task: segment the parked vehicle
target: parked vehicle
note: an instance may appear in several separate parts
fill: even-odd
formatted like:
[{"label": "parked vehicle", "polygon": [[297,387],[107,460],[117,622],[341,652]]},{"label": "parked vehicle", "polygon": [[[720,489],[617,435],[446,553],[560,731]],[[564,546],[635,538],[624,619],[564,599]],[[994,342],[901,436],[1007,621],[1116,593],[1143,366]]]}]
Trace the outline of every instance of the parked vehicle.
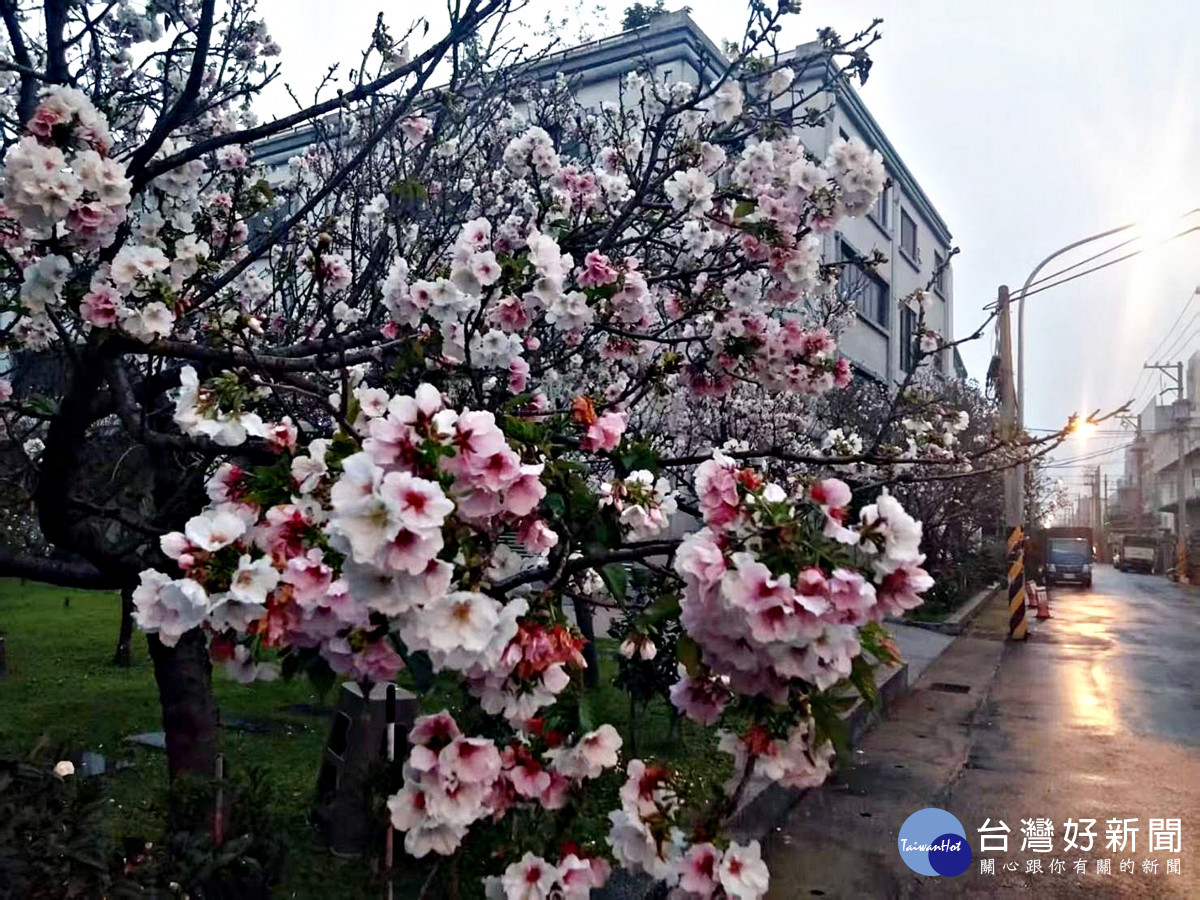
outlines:
[{"label": "parked vehicle", "polygon": [[1043,577],[1048,585],[1067,583],[1078,583],[1090,589],[1092,582],[1092,569],[1094,554],[1092,528],[1050,528],[1036,534],[1034,538],[1039,544],[1039,557],[1044,563]]},{"label": "parked vehicle", "polygon": [[1157,550],[1157,540],[1154,536],[1132,535],[1124,535],[1120,540],[1118,554],[1115,560],[1116,568],[1122,571],[1138,571],[1146,573],[1153,572]]}]

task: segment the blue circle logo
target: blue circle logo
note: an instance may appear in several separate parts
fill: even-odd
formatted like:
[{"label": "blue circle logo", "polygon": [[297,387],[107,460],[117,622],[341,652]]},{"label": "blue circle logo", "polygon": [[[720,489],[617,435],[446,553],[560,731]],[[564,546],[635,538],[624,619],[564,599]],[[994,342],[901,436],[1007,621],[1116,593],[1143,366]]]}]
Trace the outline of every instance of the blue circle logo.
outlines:
[{"label": "blue circle logo", "polygon": [[965,830],[957,818],[946,811],[936,808],[927,808],[910,815],[900,829],[898,847],[901,857],[908,867],[919,874],[934,876],[956,876],[962,874],[971,864],[973,855]]}]

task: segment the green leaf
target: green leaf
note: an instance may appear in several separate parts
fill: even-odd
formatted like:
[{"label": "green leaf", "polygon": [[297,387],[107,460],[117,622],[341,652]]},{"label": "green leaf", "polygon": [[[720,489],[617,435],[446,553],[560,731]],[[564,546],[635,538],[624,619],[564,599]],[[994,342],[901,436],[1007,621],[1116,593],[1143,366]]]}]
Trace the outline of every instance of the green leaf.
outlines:
[{"label": "green leaf", "polygon": [[590,732],[596,730],[596,714],[594,709],[593,694],[585,692],[581,695],[578,706],[579,726],[583,732]]},{"label": "green leaf", "polygon": [[701,652],[697,643],[687,635],[681,635],[676,644],[676,657],[679,663],[684,666],[689,675],[696,676],[700,675],[701,657]]},{"label": "green leaf", "polygon": [[659,458],[657,453],[647,444],[643,443],[628,444],[618,458],[626,473],[640,470],[648,470],[657,476]]},{"label": "green leaf", "polygon": [[558,493],[550,493],[545,498],[543,502],[544,508],[553,515],[559,518],[564,517],[566,510],[566,501],[562,494]]},{"label": "green leaf", "polygon": [[818,746],[827,740],[832,744],[840,757],[849,751],[849,733],[846,723],[841,717],[839,709],[843,704],[836,699],[826,694],[816,694],[811,697],[810,703],[815,727],[815,741]]},{"label": "green leaf", "polygon": [[513,441],[526,444],[535,444],[544,439],[546,430],[544,426],[527,418],[512,416],[503,416],[500,420],[500,426],[506,437]]},{"label": "green leaf", "polygon": [[747,201],[740,201],[735,208],[734,213],[734,218],[742,218],[749,215],[754,212],[756,205],[753,201]]},{"label": "green leaf", "polygon": [[599,571],[600,576],[607,588],[614,598],[621,602],[625,601],[628,584],[628,573],[623,565],[614,563],[602,567]]},{"label": "green leaf", "polygon": [[393,195],[403,202],[414,202],[424,200],[428,198],[428,191],[419,181],[410,178],[393,185],[391,189]]},{"label": "green leaf", "polygon": [[644,624],[649,625],[654,624],[664,619],[677,617],[681,611],[681,598],[677,595],[668,595],[659,598],[656,602],[646,609],[641,618]]},{"label": "green leaf", "polygon": [[872,622],[860,628],[860,641],[863,648],[879,662],[885,665],[895,665],[901,662],[890,634],[878,623]]},{"label": "green leaf", "polygon": [[323,701],[337,681],[337,675],[323,658],[314,656],[305,671],[310,682],[317,691]]},{"label": "green leaf", "polygon": [[[610,506],[604,513],[593,519],[595,539],[604,547],[614,549],[620,546],[622,542],[621,529],[616,520],[615,513]],[[579,507],[583,504],[575,504]]]},{"label": "green leaf", "polygon": [[860,655],[853,659],[850,681],[866,702],[873,706],[878,705],[879,699],[878,689],[875,682],[874,670],[864,656]]},{"label": "green leaf", "polygon": [[407,669],[411,674],[418,691],[426,694],[430,691],[435,679],[432,662],[425,650],[415,652],[401,652]]}]

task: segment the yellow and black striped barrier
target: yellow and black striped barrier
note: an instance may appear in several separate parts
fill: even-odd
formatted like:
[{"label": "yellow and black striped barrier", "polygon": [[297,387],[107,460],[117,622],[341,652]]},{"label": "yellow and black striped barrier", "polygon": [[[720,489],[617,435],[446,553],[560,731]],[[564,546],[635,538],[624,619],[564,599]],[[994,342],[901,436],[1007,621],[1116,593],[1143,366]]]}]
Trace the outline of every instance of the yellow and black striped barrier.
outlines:
[{"label": "yellow and black striped barrier", "polygon": [[1009,639],[1014,640],[1025,640],[1027,636],[1027,628],[1025,618],[1026,599],[1025,594],[1024,549],[1024,535],[1021,526],[1014,526],[1009,533],[1007,541],[1008,565],[1008,589],[1010,620]]}]

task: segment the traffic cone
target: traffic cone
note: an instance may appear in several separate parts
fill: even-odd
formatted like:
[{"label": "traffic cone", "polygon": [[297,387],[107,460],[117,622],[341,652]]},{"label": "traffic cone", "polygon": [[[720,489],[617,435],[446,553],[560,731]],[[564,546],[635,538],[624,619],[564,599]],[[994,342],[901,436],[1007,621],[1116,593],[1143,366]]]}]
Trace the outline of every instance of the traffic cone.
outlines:
[{"label": "traffic cone", "polygon": [[1039,589],[1037,584],[1034,582],[1027,582],[1026,586],[1027,602],[1027,608],[1034,608],[1038,605],[1037,594]]},{"label": "traffic cone", "polygon": [[1037,610],[1036,619],[1047,619],[1051,618],[1048,595],[1048,591],[1044,588],[1037,590]]}]

